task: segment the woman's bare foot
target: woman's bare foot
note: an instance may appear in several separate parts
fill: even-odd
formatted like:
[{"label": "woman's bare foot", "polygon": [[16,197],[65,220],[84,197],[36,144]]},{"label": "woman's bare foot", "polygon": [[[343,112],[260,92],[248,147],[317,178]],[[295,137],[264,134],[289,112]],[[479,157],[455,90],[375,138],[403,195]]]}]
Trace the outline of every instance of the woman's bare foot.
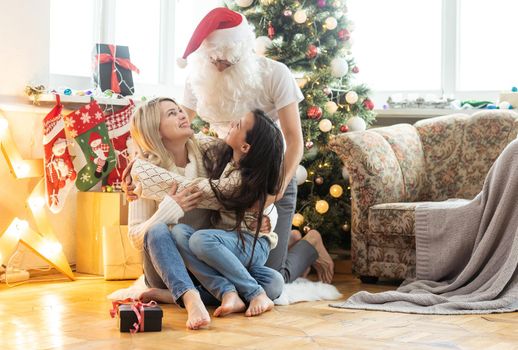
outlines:
[{"label": "woman's bare foot", "polygon": [[299,230],[292,230],[290,236],[289,235],[288,249],[289,249],[295,244],[302,239],[302,236]]},{"label": "woman's bare foot", "polygon": [[188,314],[188,319],[186,323],[187,328],[192,330],[196,330],[202,327],[208,326],[211,320],[209,314],[202,301],[198,292],[194,290],[188,290],[182,297],[184,304]]},{"label": "woman's bare foot", "polygon": [[334,272],[334,263],[332,259],[326,249],[323,243],[321,236],[319,232],[315,230],[310,230],[303,239],[306,240],[317,250],[318,256],[317,260],[312,265],[315,269],[317,273],[319,280],[325,283],[331,283],[333,278]]},{"label": "woman's bare foot", "polygon": [[274,304],[272,300],[268,298],[268,296],[263,292],[251,300],[248,308],[245,313],[245,316],[251,317],[252,316],[256,316],[261,314],[270,310],[274,307]]},{"label": "woman's bare foot", "polygon": [[234,290],[233,292],[228,292],[223,295],[222,302],[220,306],[214,311],[213,315],[216,317],[222,317],[232,313],[237,313],[245,311],[245,304]]},{"label": "woman's bare foot", "polygon": [[153,300],[157,302],[158,303],[171,304],[175,303],[175,301],[171,293],[168,289],[150,288],[141,294],[138,299],[143,303],[147,303]]}]

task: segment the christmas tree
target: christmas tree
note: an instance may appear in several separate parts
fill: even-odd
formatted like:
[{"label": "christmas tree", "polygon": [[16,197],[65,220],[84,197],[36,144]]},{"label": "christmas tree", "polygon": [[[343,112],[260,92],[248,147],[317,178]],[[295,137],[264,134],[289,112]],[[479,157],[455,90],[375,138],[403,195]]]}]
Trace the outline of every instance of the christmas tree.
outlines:
[{"label": "christmas tree", "polygon": [[304,157],[297,171],[298,191],[297,209],[292,225],[305,233],[314,228],[321,233],[328,248],[339,247],[346,248],[350,247],[350,194],[347,175],[342,169],[342,165],[338,157],[326,146],[333,135],[354,130],[363,130],[375,118],[372,101],[368,97],[369,89],[363,85],[352,85],[353,76],[360,71],[351,55],[351,39],[352,23],[347,17],[346,5],[343,0],[302,0],[298,1],[278,0],[237,0],[226,3],[230,8],[245,15],[251,25],[255,27],[256,37],[256,52],[286,64],[295,75],[305,98],[299,106],[305,145]]}]

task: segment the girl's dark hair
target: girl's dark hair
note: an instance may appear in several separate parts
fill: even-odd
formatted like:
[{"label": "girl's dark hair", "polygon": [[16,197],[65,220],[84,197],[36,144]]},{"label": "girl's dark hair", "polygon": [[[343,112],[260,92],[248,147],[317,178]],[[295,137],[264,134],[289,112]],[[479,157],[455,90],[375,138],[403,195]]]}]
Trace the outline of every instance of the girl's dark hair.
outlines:
[{"label": "girl's dark hair", "polygon": [[[237,187],[229,194],[223,194],[215,183],[208,181],[218,200],[226,210],[233,210],[236,214],[236,223],[234,228],[239,234],[244,248],[244,241],[241,230],[241,225],[244,220],[245,211],[252,207],[257,208],[257,223],[250,262],[252,261],[253,253],[261,227],[266,200],[268,195],[275,195],[281,187],[284,175],[283,167],[284,145],[281,131],[264,111],[257,109],[252,112],[254,116],[254,126],[246,133],[246,142],[250,145],[250,149],[240,160],[236,171],[240,171],[241,179],[241,185]],[[231,147],[223,143],[209,149],[204,154],[204,164],[209,174],[210,180],[219,179],[226,166],[232,159],[233,151]],[[213,220],[218,218],[217,213]]]}]

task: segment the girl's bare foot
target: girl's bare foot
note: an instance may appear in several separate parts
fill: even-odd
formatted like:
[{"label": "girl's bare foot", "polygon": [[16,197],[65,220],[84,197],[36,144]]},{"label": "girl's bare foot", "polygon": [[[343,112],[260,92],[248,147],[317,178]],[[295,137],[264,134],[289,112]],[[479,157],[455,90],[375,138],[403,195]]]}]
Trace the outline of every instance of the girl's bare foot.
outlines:
[{"label": "girl's bare foot", "polygon": [[237,293],[238,292],[232,291],[234,292],[228,292],[223,295],[222,302],[220,306],[214,311],[213,315],[216,317],[222,317],[232,313],[239,313],[245,311],[245,305]]},{"label": "girl's bare foot", "polygon": [[251,300],[248,308],[245,313],[245,316],[251,317],[252,316],[256,316],[261,314],[270,310],[274,307],[274,304],[272,300],[268,298],[268,296],[263,292]]},{"label": "girl's bare foot", "polygon": [[317,260],[312,265],[315,269],[317,273],[319,280],[325,283],[331,283],[333,278],[334,272],[334,263],[332,259],[326,249],[323,243],[321,236],[319,232],[315,230],[310,230],[303,239],[306,240],[317,250],[318,256]]},{"label": "girl's bare foot", "polygon": [[295,244],[302,239],[302,236],[299,230],[292,230],[290,235],[288,245],[288,249],[289,249]]},{"label": "girl's bare foot", "polygon": [[139,300],[144,303],[147,303],[153,300],[157,302],[158,303],[171,304],[175,303],[174,299],[171,293],[168,289],[150,288],[144,292],[139,296]]},{"label": "girl's bare foot", "polygon": [[188,319],[186,323],[187,328],[192,330],[196,330],[202,327],[208,326],[211,320],[209,314],[202,301],[198,292],[194,290],[189,290],[182,296],[184,304],[188,314]]},{"label": "girl's bare foot", "polygon": [[303,278],[307,278],[310,273],[311,269],[311,267],[308,267],[303,273],[301,277]]}]

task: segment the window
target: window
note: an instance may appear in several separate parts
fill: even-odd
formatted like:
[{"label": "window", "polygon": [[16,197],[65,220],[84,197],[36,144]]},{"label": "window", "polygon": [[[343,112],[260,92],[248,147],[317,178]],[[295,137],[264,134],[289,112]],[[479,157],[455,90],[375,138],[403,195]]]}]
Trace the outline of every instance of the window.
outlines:
[{"label": "window", "polygon": [[356,25],[352,36],[353,40],[352,53],[360,69],[358,79],[367,84],[371,89],[384,91],[389,90],[441,90],[441,0],[391,0],[348,0],[348,13]]},{"label": "window", "polygon": [[144,2],[137,0],[96,0],[90,1],[68,0],[51,0],[50,29],[50,82],[53,87],[65,86],[80,89],[92,87],[92,56],[95,43],[112,43],[129,46],[131,61],[140,69],[140,74],[133,73],[137,95],[177,94],[180,92],[170,90],[183,85],[186,73],[176,67],[176,60],[183,52],[192,32],[201,18],[211,9],[221,5],[221,0],[209,0],[201,2],[185,0],[148,0]]},{"label": "window", "polygon": [[490,6],[486,0],[460,0],[459,37],[459,90],[475,91],[486,90],[510,90],[512,86],[518,85],[518,46],[514,43],[515,23],[518,12],[518,2],[511,0],[492,0]]},{"label": "window", "polygon": [[507,90],[517,85],[518,67],[515,63],[518,57],[518,47],[513,44],[514,20],[518,11],[518,2],[511,0],[493,0],[490,5],[484,0],[348,0],[348,16],[354,23],[352,54],[360,69],[357,81],[366,83],[373,91],[373,96],[379,109],[385,102],[388,96],[398,93],[410,94],[410,98],[429,95],[453,97],[459,99],[476,99],[497,101],[498,91]]},{"label": "window", "polygon": [[93,2],[86,1],[51,0],[50,28],[50,73],[55,74],[85,76],[91,76],[91,56],[94,39],[94,32],[93,28],[94,18],[94,9]]}]

